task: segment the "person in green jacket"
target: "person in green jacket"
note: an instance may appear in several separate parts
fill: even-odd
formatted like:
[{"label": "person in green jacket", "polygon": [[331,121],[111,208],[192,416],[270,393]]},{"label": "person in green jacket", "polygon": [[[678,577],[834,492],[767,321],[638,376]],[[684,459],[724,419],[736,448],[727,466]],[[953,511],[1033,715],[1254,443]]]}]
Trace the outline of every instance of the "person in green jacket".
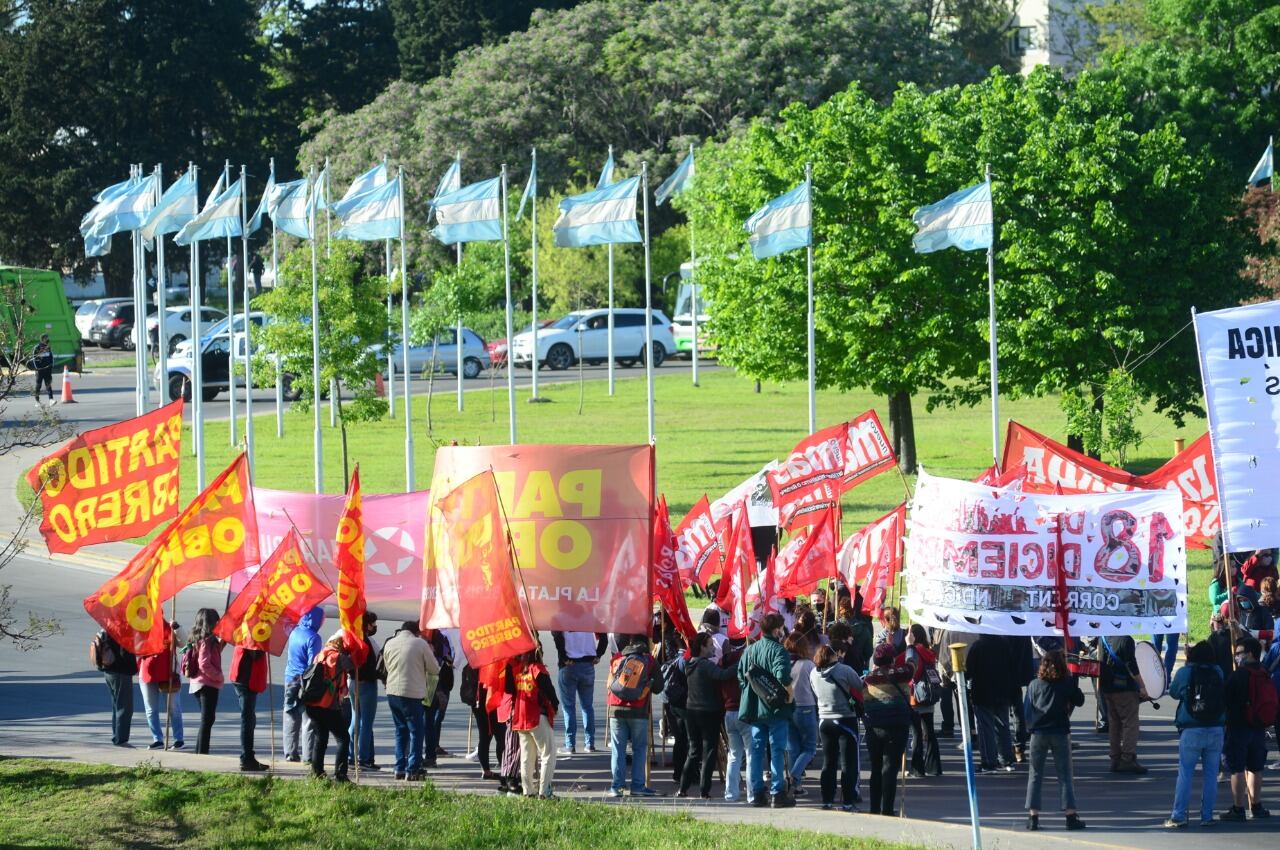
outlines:
[{"label": "person in green jacket", "polygon": [[[749,785],[751,804],[756,807],[788,808],[796,805],[795,799],[786,788],[785,752],[787,747],[791,716],[794,712],[790,656],[781,644],[785,634],[784,622],[780,614],[772,613],[765,616],[762,623],[762,638],[746,647],[738,666],[738,678],[741,689],[739,720],[751,726],[751,757],[749,761]],[[751,685],[752,671],[757,668],[773,677],[786,691],[786,702],[776,706],[768,705]],[[770,761],[771,778],[767,795],[763,775],[767,747]]]}]

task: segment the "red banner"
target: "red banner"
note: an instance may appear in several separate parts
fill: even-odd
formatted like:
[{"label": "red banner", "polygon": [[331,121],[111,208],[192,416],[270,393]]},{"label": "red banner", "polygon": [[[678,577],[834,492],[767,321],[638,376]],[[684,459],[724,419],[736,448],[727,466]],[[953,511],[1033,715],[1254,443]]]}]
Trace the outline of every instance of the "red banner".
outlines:
[{"label": "red banner", "polygon": [[303,615],[332,595],[332,590],[319,579],[301,549],[301,543],[295,531],[290,531],[232,603],[213,631],[226,643],[257,650],[264,650],[273,655],[281,656],[290,633]]},{"label": "red banner", "polygon": [[156,654],[164,650],[164,633],[160,605],[191,583],[223,579],[259,559],[256,520],[250,491],[246,459],[242,453],[163,531],[136,555],[124,570],[83,602],[86,611],[124,647],[139,655]]},{"label": "red banner", "polygon": [[42,499],[43,517],[40,529],[50,552],[73,553],[83,546],[138,537],[177,515],[179,490],[179,451],[183,417],[183,402],[179,400],[142,416],[79,434],[27,472],[26,480]]},{"label": "red banner", "polygon": [[[651,446],[520,445],[475,447],[443,447],[436,453],[432,489],[433,502],[473,476],[492,468],[512,539],[520,590],[527,600],[535,626],[548,630],[643,633],[649,628],[651,609],[650,575],[654,494]],[[430,629],[458,626],[457,600],[440,587],[432,555],[448,552],[447,541],[432,542],[424,566],[421,622]],[[435,541],[437,529],[429,526],[428,535]]]},{"label": "red banner", "polygon": [[664,497],[659,500],[654,526],[653,555],[654,559],[652,572],[654,600],[660,603],[679,632],[689,641],[696,632],[696,627],[692,622],[685,597],[676,555],[678,547],[676,535],[671,528],[666,501]]},{"label": "red banner", "polygon": [[1174,489],[1182,495],[1186,543],[1189,548],[1211,548],[1213,537],[1221,530],[1216,481],[1208,433],[1156,471],[1144,476],[1138,476],[1089,457],[1014,421],[1010,421],[1002,460],[1005,468],[1019,464],[1026,465],[1025,491],[1037,493],[1052,493],[1056,484],[1067,495],[1152,489]]},{"label": "red banner", "polygon": [[684,518],[675,532],[676,544],[676,558],[682,581],[685,586],[695,583],[704,587],[711,577],[720,571],[722,563],[719,539],[711,513],[708,499],[705,494]]},{"label": "red banner", "polygon": [[848,586],[860,588],[863,599],[863,612],[875,614],[884,603],[888,588],[892,585],[903,559],[903,541],[906,519],[906,507],[904,503],[849,537],[841,548],[839,555],[839,572]]},{"label": "red banner", "polygon": [[[436,571],[440,591],[451,589],[457,602],[461,643],[468,663],[475,669],[510,658],[536,648],[533,630],[516,591],[506,526],[503,521],[495,479],[491,472],[483,472],[460,485],[436,503],[436,515],[430,520],[434,533],[428,557],[438,565],[447,562],[451,567],[438,566]],[[448,551],[437,551],[435,547],[444,544]]]},{"label": "red banner", "polygon": [[825,510],[816,520],[815,524],[796,534],[778,554],[774,566],[774,580],[776,587],[776,594],[785,598],[810,593],[820,580],[836,576],[837,536],[838,514],[834,507]]},{"label": "red banner", "polygon": [[364,566],[365,547],[362,505],[358,464],[352,475],[342,513],[339,520],[336,537],[336,564],[338,571],[338,584],[337,593],[340,625],[344,632],[348,649],[351,653],[353,662],[359,667],[367,659],[369,648],[364,636],[363,616],[366,610]]},{"label": "red banner", "polygon": [[742,501],[733,509],[725,539],[725,550],[727,554],[716,603],[720,609],[729,613],[727,631],[729,638],[746,638],[748,633],[748,588],[752,586],[757,569],[746,502]]},{"label": "red banner", "polygon": [[1016,482],[1020,484],[1024,481],[1027,475],[1027,468],[1025,462],[1002,472],[994,465],[985,470],[979,476],[975,477],[974,482],[995,487],[1005,487]]},{"label": "red banner", "polygon": [[848,423],[845,453],[845,474],[842,488],[846,492],[866,480],[888,470],[898,463],[884,429],[874,410],[869,410]]}]

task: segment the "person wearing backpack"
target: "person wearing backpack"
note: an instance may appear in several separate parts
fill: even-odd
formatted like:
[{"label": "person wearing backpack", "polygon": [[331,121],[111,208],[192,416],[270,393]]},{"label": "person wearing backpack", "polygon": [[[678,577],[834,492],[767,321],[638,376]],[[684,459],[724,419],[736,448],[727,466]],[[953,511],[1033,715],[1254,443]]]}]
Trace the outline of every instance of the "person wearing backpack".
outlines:
[{"label": "person wearing backpack", "polygon": [[1268,672],[1260,662],[1261,644],[1255,637],[1244,637],[1237,642],[1235,657],[1237,668],[1227,679],[1224,694],[1227,711],[1224,744],[1224,751],[1231,776],[1232,808],[1220,818],[1229,821],[1242,821],[1246,818],[1245,805],[1249,805],[1249,815],[1255,819],[1270,817],[1270,812],[1261,803],[1261,781],[1266,759],[1266,730],[1277,721],[1277,692]]},{"label": "person wearing backpack", "polygon": [[138,673],[138,660],[132,653],[126,650],[104,630],[99,630],[91,642],[90,659],[96,668],[102,672],[111,696],[112,706],[112,744],[119,747],[133,748],[129,741],[134,707],[133,696],[133,676]]},{"label": "person wearing backpack", "polygon": [[225,681],[222,665],[223,642],[213,633],[220,615],[212,608],[201,608],[196,612],[189,643],[185,649],[186,659],[184,670],[188,673],[190,691],[196,698],[200,706],[200,722],[195,753],[200,754],[209,754],[211,731],[214,724],[220,690]]},{"label": "person wearing backpack", "polygon": [[234,650],[231,663],[231,677],[241,710],[240,723],[240,739],[241,743],[240,770],[246,772],[259,772],[267,770],[268,766],[256,760],[254,741],[256,726],[256,704],[258,695],[267,690],[268,662],[265,651],[244,648],[237,645]]},{"label": "person wearing backpack", "polygon": [[512,659],[505,684],[513,699],[511,722],[521,740],[521,785],[526,797],[552,799],[556,756],[554,741],[554,723],[559,704],[549,672],[541,659],[541,648],[538,647]]},{"label": "person wearing backpack", "polygon": [[864,686],[860,676],[849,666],[841,662],[838,652],[831,644],[819,648],[815,657],[815,667],[809,673],[810,685],[817,701],[820,733],[823,744],[823,767],[820,777],[822,809],[829,810],[834,807],[837,773],[840,778],[842,811],[853,812],[859,796],[857,786],[859,775],[859,744],[855,693],[861,692]]},{"label": "person wearing backpack", "polygon": [[375,763],[373,726],[378,704],[378,664],[380,656],[378,646],[372,638],[377,633],[378,619],[375,612],[367,610],[362,616],[364,639],[368,649],[364,663],[358,667],[353,675],[349,694],[358,691],[355,695],[359,702],[359,729],[357,729],[356,716],[353,699],[349,696],[343,707],[344,716],[349,718],[349,733],[352,739],[355,759],[361,771],[377,772],[382,768]]},{"label": "person wearing backpack", "polygon": [[1025,806],[1028,811],[1027,830],[1038,830],[1045,765],[1048,755],[1052,753],[1068,830],[1082,830],[1087,825],[1079,818],[1075,801],[1070,738],[1070,715],[1073,709],[1084,705],[1084,695],[1075,679],[1069,675],[1064,653],[1058,649],[1044,653],[1037,676],[1027,687],[1022,709],[1029,735],[1029,771]]},{"label": "person wearing backpack", "polygon": [[632,756],[630,792],[632,796],[654,796],[659,793],[645,784],[645,770],[650,722],[650,702],[652,693],[660,693],[664,685],[661,676],[655,674],[656,662],[651,653],[648,637],[643,634],[615,636],[615,642],[622,650],[611,659],[606,703],[608,712],[611,753],[611,780],[610,797],[621,797],[625,781],[626,755],[627,744],[631,746]]},{"label": "person wearing backpack", "polygon": [[[355,668],[343,636],[339,633],[330,638],[303,676],[300,694],[304,702],[307,715],[311,721],[311,771],[314,778],[325,779],[324,764],[329,738],[332,734],[338,743],[335,759],[333,780],[338,783],[349,782],[348,772],[351,744],[351,738],[341,709],[342,701],[348,696],[347,677]],[[324,683],[318,694],[312,695],[307,687],[310,678],[308,673]]]},{"label": "person wearing backpack", "polygon": [[165,730],[161,721],[160,708],[164,707],[168,713],[173,735],[172,749],[182,749],[185,745],[182,707],[180,698],[181,680],[176,661],[177,648],[185,641],[176,623],[164,622],[165,648],[162,652],[138,658],[139,680],[147,723],[153,739],[149,749],[157,750],[165,747]]},{"label": "person wearing backpack", "polygon": [[284,707],[283,728],[285,761],[298,763],[311,760],[310,745],[311,736],[310,721],[305,712],[305,706],[299,698],[300,678],[323,648],[324,642],[318,633],[325,620],[324,610],[318,606],[300,616],[297,625],[289,635],[286,652]]},{"label": "person wearing backpack", "polygon": [[552,637],[557,650],[558,678],[561,700],[564,707],[564,745],[558,755],[571,756],[575,754],[579,706],[581,710],[584,737],[585,753],[595,753],[595,717],[593,704],[595,684],[595,667],[607,646],[607,635],[588,632],[552,631]]},{"label": "person wearing backpack", "polygon": [[687,737],[689,742],[689,751],[681,776],[678,797],[686,797],[694,782],[698,780],[701,799],[710,799],[710,791],[718,753],[720,733],[725,715],[721,684],[736,678],[736,665],[722,667],[715,660],[716,643],[710,633],[697,632],[689,648],[691,657],[685,664],[685,673],[688,689],[686,704]]},{"label": "person wearing backpack", "polygon": [[907,650],[897,663],[912,666],[915,672],[911,688],[911,699],[912,711],[911,722],[913,743],[910,764],[910,775],[916,778],[942,775],[941,756],[933,720],[933,709],[945,695],[937,669],[937,658],[929,646],[928,636],[924,626],[914,622],[907,631]]},{"label": "person wearing backpack", "polygon": [[[785,757],[791,720],[795,707],[792,699],[791,660],[782,644],[785,634],[783,617],[776,613],[769,613],[762,619],[760,639],[748,645],[739,662],[738,677],[741,693],[739,720],[751,727],[751,754],[748,762],[749,794],[753,807],[789,808],[795,806],[796,800],[786,787]],[[763,774],[767,757],[771,774],[767,791]]]},{"label": "person wearing backpack", "polygon": [[686,654],[686,642],[663,611],[660,617],[666,619],[667,628],[663,630],[660,618],[654,632],[654,638],[659,647],[656,660],[663,685],[661,691],[663,695],[662,721],[659,725],[660,734],[672,737],[672,768],[673,782],[678,786],[681,781],[683,769],[688,757],[689,743],[687,720],[687,709],[688,684],[685,672]]},{"label": "person wearing backpack", "polygon": [[429,643],[421,637],[418,622],[405,620],[400,628],[383,646],[381,660],[386,676],[385,684],[388,704],[394,725],[395,745],[395,778],[399,780],[420,781],[424,778],[422,762],[426,727],[425,711],[423,702],[429,691],[434,691],[435,679],[440,670]]},{"label": "person wearing backpack", "polygon": [[[1280,640],[1273,640],[1262,662],[1270,675],[1274,686],[1280,693]],[[1278,748],[1280,748],[1280,714],[1278,714],[1274,727],[1274,732]],[[1267,766],[1267,770],[1280,771],[1280,760],[1278,760]]]},{"label": "person wearing backpack", "polygon": [[1171,829],[1185,828],[1196,766],[1201,765],[1203,780],[1200,815],[1201,826],[1213,825],[1217,793],[1217,778],[1223,746],[1226,711],[1223,693],[1223,675],[1215,659],[1214,647],[1206,640],[1187,647],[1185,665],[1177,671],[1169,687],[1170,696],[1179,701],[1174,722],[1179,732],[1179,763],[1172,811],[1164,826]]}]

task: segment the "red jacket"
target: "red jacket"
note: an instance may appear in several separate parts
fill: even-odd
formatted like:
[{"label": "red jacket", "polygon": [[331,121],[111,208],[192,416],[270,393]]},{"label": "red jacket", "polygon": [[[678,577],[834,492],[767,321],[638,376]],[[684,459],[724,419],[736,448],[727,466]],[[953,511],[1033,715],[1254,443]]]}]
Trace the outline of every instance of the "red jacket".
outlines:
[{"label": "red jacket", "polygon": [[173,654],[173,634],[167,623],[164,628],[166,646],[165,650],[157,654],[139,658],[139,678],[142,683],[153,683],[163,686],[169,685],[176,686],[180,684],[180,680]]},{"label": "red jacket", "polygon": [[266,653],[260,650],[248,650],[238,646],[234,649],[231,665],[231,681],[236,684],[245,685],[254,693],[262,693],[267,689],[268,665]]},{"label": "red jacket", "polygon": [[517,731],[527,731],[538,728],[541,716],[546,715],[554,727],[556,708],[546,697],[548,687],[555,693],[547,669],[540,661],[529,664],[517,661],[512,663],[509,673],[510,686],[513,690],[513,700],[511,721],[513,729]]}]

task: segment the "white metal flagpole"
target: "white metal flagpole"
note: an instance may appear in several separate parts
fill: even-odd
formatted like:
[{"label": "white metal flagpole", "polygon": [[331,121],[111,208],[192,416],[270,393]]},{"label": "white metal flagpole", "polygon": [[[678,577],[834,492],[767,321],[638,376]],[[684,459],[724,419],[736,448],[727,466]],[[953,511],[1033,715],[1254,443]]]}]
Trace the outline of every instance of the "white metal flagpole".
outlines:
[{"label": "white metal flagpole", "polygon": [[[311,267],[312,275],[311,308],[313,403],[313,471],[315,493],[323,493],[321,403],[319,325],[318,269],[316,218],[313,206],[309,215],[309,229],[311,236]],[[314,165],[310,173],[312,181],[311,192],[318,191]]]},{"label": "white metal flagpole", "polygon": [[[390,345],[389,340],[386,348],[387,370],[386,396],[388,400],[390,418],[395,419],[396,412],[394,346]],[[392,328],[393,316],[393,306],[390,285],[394,274],[392,264],[392,240],[388,238],[384,242],[384,253],[386,276],[388,283],[386,298],[388,329]],[[388,155],[384,154],[383,167],[385,173]],[[407,346],[408,342],[404,340],[402,344]]]},{"label": "white metal flagpole", "polygon": [[[692,331],[691,352],[691,361],[692,383],[695,387],[699,385],[698,378],[699,365],[698,314],[698,291],[693,223],[691,217],[688,223],[690,246],[690,276]],[[689,154],[692,163],[694,155],[694,145],[690,143]]]},{"label": "white metal flagpole", "polygon": [[[276,429],[278,438],[282,438],[284,434],[283,399],[283,378],[281,373],[282,367],[281,357],[277,354],[275,358],[276,372]],[[278,245],[275,213],[272,213],[272,288],[279,287],[278,268]],[[275,181],[274,156],[271,160],[271,178],[269,182],[274,185]]]},{"label": "white metal flagpole", "polygon": [[[232,267],[232,238],[227,235],[226,240],[227,304],[229,341],[231,352],[229,366],[229,385],[228,400],[230,446],[235,447],[238,443],[237,434],[236,391],[234,375],[235,314],[235,290]],[[229,160],[224,160],[224,189],[231,186]],[[241,188],[243,194],[243,184]]]},{"label": "white metal flagpole", "polygon": [[[807,268],[807,368],[808,390],[808,431],[813,434],[816,430],[816,375],[815,330],[812,235],[806,250]],[[812,196],[811,163],[805,163],[805,178],[809,188],[810,220],[810,234],[812,234]]]},{"label": "white metal flagpole", "polygon": [[[134,323],[131,332],[135,338],[135,378],[136,388],[135,395],[137,416],[147,412],[146,351],[147,351],[145,330],[146,318],[146,274],[145,249],[142,242],[140,229],[131,230],[134,262]],[[142,165],[131,166],[131,176],[140,181],[142,177]]]},{"label": "white metal flagpole", "polygon": [[[193,443],[196,457],[197,491],[203,491],[205,484],[205,463],[203,421],[202,336],[202,315],[201,274],[199,251],[200,241],[191,241],[190,258],[189,302],[193,305],[191,346],[192,356],[192,379],[191,383]],[[193,195],[193,214],[198,216],[200,209],[198,186],[198,166],[188,162],[196,189]]]},{"label": "white metal flagpole", "polygon": [[411,421],[411,375],[409,365],[409,296],[407,273],[405,231],[404,172],[402,167],[399,172],[400,256],[401,300],[402,367],[404,394],[406,492],[412,492],[414,488],[414,445]]},{"label": "white metal flagpole", "polygon": [[516,401],[514,374],[511,367],[512,363],[513,319],[512,290],[510,268],[510,250],[508,208],[508,178],[507,167],[504,162],[501,171],[501,196],[503,232],[505,290],[505,325],[507,340],[507,374],[509,417],[509,436],[511,444],[517,444]]},{"label": "white metal flagpole", "polygon": [[[245,347],[243,360],[245,375],[245,444],[250,473],[254,467],[254,449],[252,351],[250,308],[249,241],[246,167],[241,165],[242,258],[243,304],[245,315]],[[231,385],[234,391],[234,380]]]},{"label": "white metal flagpole", "polygon": [[[995,289],[995,259],[994,255],[995,227],[993,214],[991,243],[988,248],[989,327],[992,415],[992,432],[993,462],[998,468],[1001,462],[998,387],[997,327]],[[985,179],[990,187],[992,173],[989,163],[985,165]]]},{"label": "white metal flagpole", "polygon": [[[155,236],[157,264],[157,341],[155,351],[157,363],[157,373],[163,376],[167,374],[167,359],[168,351],[166,329],[166,269],[164,245],[164,235],[158,232]],[[156,185],[154,194],[157,205],[163,193],[163,170],[161,165],[157,164],[154,171]],[[166,395],[167,389],[165,380],[160,380],[158,388],[159,405],[163,406],[167,401]]]},{"label": "white metal flagpole", "polygon": [[[461,310],[459,309],[456,319],[455,362],[457,401],[457,408],[460,413],[464,410],[464,396],[463,373],[464,369],[463,322]],[[463,251],[461,241],[455,245],[457,267],[461,267]],[[461,151],[456,154],[459,165],[459,176],[460,168]]]},{"label": "white metal flagpole", "polygon": [[[538,346],[539,325],[538,318],[538,243],[536,178],[535,180],[534,191],[530,199],[531,212],[532,290],[532,356],[530,365],[531,371],[531,392],[530,401],[535,402],[540,401],[538,394],[539,353]],[[536,176],[536,146],[531,150],[531,173]],[[507,352],[509,364],[513,355],[513,341],[509,336]]]},{"label": "white metal flagpole", "polygon": [[[607,245],[608,304],[607,323],[607,361],[608,395],[612,397],[615,393],[614,329],[615,325],[614,305],[614,246],[612,242]],[[612,160],[613,152],[613,146],[609,145],[609,159]],[[580,351],[579,356],[584,353]]]},{"label": "white metal flagpole", "polygon": [[648,440],[651,445],[655,442],[654,383],[653,349],[654,345],[652,325],[650,243],[649,187],[647,162],[643,162],[641,170],[641,184],[645,222],[644,235],[645,299],[645,358],[647,393],[647,412]]}]

